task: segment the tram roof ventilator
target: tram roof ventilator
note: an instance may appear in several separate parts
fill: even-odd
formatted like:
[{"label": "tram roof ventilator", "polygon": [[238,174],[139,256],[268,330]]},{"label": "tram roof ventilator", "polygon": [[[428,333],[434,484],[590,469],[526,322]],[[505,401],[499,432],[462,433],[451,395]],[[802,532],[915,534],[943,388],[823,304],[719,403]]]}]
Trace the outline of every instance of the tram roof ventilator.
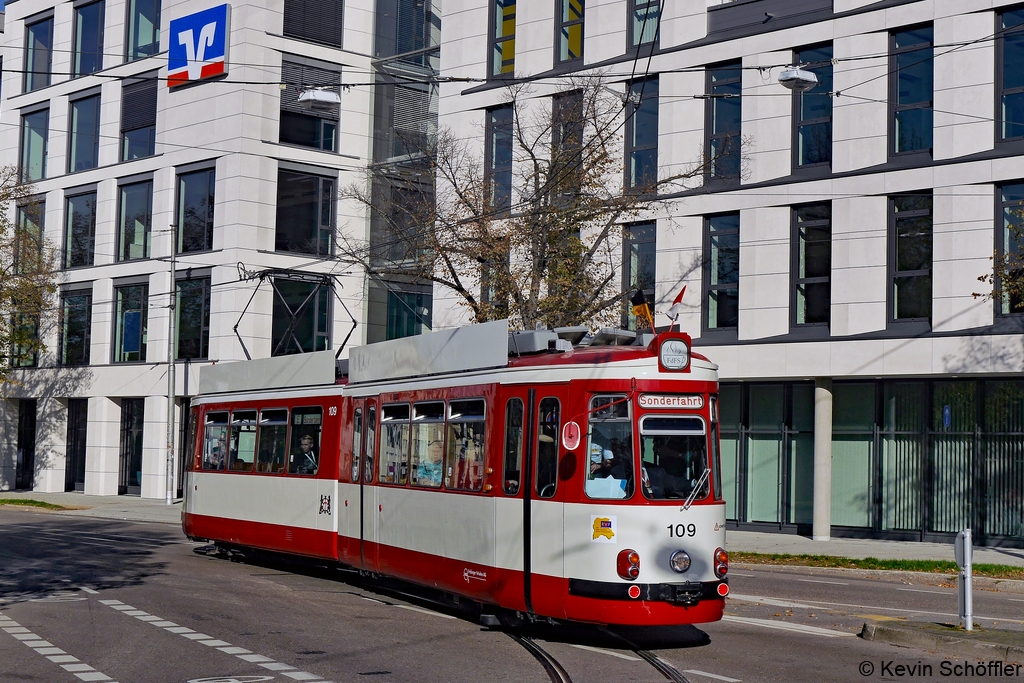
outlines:
[{"label": "tram roof ventilator", "polygon": [[655,337],[653,333],[642,333],[614,328],[602,328],[593,334],[587,326],[572,326],[546,329],[515,331],[509,333],[508,352],[510,356],[517,356],[548,352],[566,352],[576,348],[582,348],[594,346],[633,346],[648,347]]}]

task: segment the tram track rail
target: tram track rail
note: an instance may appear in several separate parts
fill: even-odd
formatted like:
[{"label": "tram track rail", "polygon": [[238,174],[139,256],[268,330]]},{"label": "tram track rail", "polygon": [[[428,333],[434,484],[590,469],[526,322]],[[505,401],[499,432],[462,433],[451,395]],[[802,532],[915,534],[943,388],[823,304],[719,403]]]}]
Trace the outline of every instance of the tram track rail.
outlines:
[{"label": "tram track rail", "polygon": [[[506,632],[506,635],[529,652],[541,665],[552,683],[572,683],[572,679],[566,669],[555,657],[536,642],[533,638]],[[679,670],[650,651],[630,647],[630,651],[652,666],[668,680],[674,683],[691,683]]]}]

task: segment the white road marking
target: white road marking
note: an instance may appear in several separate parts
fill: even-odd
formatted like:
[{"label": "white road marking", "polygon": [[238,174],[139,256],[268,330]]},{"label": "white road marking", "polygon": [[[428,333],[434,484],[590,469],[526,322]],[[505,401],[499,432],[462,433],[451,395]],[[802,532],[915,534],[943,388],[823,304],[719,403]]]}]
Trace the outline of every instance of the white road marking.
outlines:
[{"label": "white road marking", "polygon": [[125,614],[131,616],[149,616],[149,613],[141,610],[137,610],[133,609],[134,610],[130,610],[124,611]]},{"label": "white road marking", "polygon": [[222,640],[215,640],[211,640],[199,641],[201,644],[212,647],[220,647],[229,646],[230,644]]},{"label": "white road marking", "polygon": [[740,617],[732,615],[726,615],[721,619],[724,621],[759,626],[767,628],[782,630],[827,637],[855,637],[856,634],[849,632],[844,632],[799,624],[782,622],[770,620],[745,617]]},{"label": "white road marking", "polygon": [[691,674],[712,679],[724,681],[727,683],[741,683],[741,680],[727,677],[698,670],[683,670],[683,673]]},{"label": "white road marking", "polygon": [[79,586],[80,590],[86,593],[91,594],[99,594],[99,591],[97,591],[91,588],[84,586]]},{"label": "white road marking", "polygon": [[449,615],[430,610],[409,605],[394,605],[397,607],[408,610],[430,615],[448,619],[455,619],[456,617]]},{"label": "white road marking", "polygon": [[120,605],[125,604],[120,601],[111,599],[104,600],[99,600],[98,602],[107,606]]},{"label": "white road marking", "polygon": [[183,633],[179,634],[188,639],[193,640],[210,640],[211,636],[202,633],[198,633],[194,631],[190,633]]},{"label": "white road marking", "polygon": [[256,654],[238,654],[237,657],[245,661],[253,663],[267,662],[274,661],[270,658],[262,655]]},{"label": "white road marking", "polygon": [[62,650],[16,623],[5,615],[0,614],[0,624],[9,624],[2,629],[16,639],[31,647],[39,654],[46,657],[50,662],[57,664],[83,681],[111,681],[110,677]]},{"label": "white road marking", "polygon": [[946,595],[950,595],[950,593],[942,591],[926,590],[922,589],[902,588],[895,588],[895,590],[910,592],[926,593],[935,594]]},{"label": "white road marking", "polygon": [[569,644],[573,647],[579,649],[603,654],[630,661],[642,661],[641,658],[605,649],[589,646],[577,644]]},{"label": "white road marking", "polygon": [[730,577],[733,576],[754,577],[755,575],[756,574],[750,573],[742,573],[734,571],[729,571],[728,574]]},{"label": "white road marking", "polygon": [[179,626],[175,623],[170,621],[163,620],[159,620],[161,621],[157,621],[149,622],[153,624],[152,625],[163,628]]},{"label": "white road marking", "polygon": [[310,681],[314,680],[318,681],[322,679],[322,677],[318,675],[303,671],[287,672],[282,672],[283,675],[292,679],[302,681]]},{"label": "white road marking", "polygon": [[235,646],[229,646],[225,647],[218,647],[217,649],[228,654],[236,655],[243,654],[249,654],[252,652],[247,649]]},{"label": "white road marking", "polygon": [[1009,601],[1020,602],[1024,602],[1024,599],[1018,599],[1008,598]]},{"label": "white road marking", "polygon": [[790,608],[815,609],[815,606],[775,598],[771,598],[762,596],[746,595],[731,593],[728,597],[737,601],[746,602],[759,603],[774,606]]},{"label": "white road marking", "polygon": [[824,580],[806,579],[796,579],[797,581],[804,582],[817,583],[824,584],[837,585],[848,586],[849,584],[845,582],[829,581]]},{"label": "white road marking", "polygon": [[179,634],[194,633],[193,630],[186,627],[178,626],[172,627],[165,627],[165,630],[170,631],[168,632]]},{"label": "white road marking", "polygon": [[258,665],[272,671],[276,671],[295,670],[296,667],[290,665],[274,661],[270,661],[272,662],[260,663]]}]

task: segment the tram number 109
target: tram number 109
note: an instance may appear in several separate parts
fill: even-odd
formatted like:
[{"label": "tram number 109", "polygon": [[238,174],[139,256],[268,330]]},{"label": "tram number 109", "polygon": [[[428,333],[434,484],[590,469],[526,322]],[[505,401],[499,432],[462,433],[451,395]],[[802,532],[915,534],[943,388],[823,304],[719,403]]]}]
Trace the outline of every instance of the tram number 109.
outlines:
[{"label": "tram number 109", "polygon": [[696,525],[691,523],[686,525],[679,523],[681,524],[669,525],[667,527],[669,531],[670,538],[675,537],[692,537],[696,535]]}]

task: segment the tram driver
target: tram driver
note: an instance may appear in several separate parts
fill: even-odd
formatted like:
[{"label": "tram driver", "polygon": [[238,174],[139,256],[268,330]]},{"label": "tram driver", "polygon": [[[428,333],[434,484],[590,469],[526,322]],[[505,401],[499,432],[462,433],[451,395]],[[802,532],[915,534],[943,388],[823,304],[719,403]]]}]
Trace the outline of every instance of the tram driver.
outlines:
[{"label": "tram driver", "polygon": [[311,434],[307,433],[301,436],[299,440],[299,449],[292,454],[290,472],[297,474],[316,474],[318,467],[318,456],[315,450],[314,442],[314,438]]}]

